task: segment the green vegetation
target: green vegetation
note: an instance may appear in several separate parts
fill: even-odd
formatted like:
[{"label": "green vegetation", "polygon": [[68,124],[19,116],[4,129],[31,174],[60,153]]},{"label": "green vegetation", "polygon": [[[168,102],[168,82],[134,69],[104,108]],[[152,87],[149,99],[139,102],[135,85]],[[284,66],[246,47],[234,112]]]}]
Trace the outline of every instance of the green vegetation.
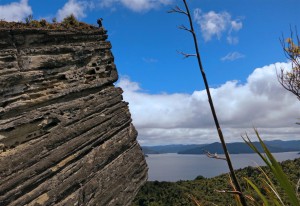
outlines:
[{"label": "green vegetation", "polygon": [[96,30],[100,28],[83,22],[78,21],[75,16],[72,14],[63,19],[61,23],[57,22],[56,18],[52,18],[52,23],[48,22],[44,19],[38,20],[34,20],[32,15],[29,15],[29,16],[25,18],[25,23],[23,22],[7,22],[4,20],[0,20],[0,29],[33,29],[54,30]]},{"label": "green vegetation", "polygon": [[260,137],[258,132],[259,131],[255,130],[257,138],[259,139],[260,144],[264,151],[265,155],[263,155],[251,141],[247,134],[246,137],[243,137],[244,140],[252,150],[256,152],[269,168],[276,181],[279,182],[280,188],[283,192],[279,192],[273,182],[263,169],[259,168],[264,177],[262,178],[263,188],[268,191],[267,194],[264,195],[254,182],[245,177],[244,178],[247,182],[256,192],[264,203],[264,205],[269,205],[267,198],[271,198],[270,203],[277,205],[285,205],[282,199],[284,193],[288,198],[286,199],[289,205],[298,206],[300,205],[300,202],[297,197],[297,193],[295,189],[289,181],[287,175],[283,171],[280,165],[273,156]]},{"label": "green vegetation", "polygon": [[61,24],[66,28],[78,27],[79,26],[79,22],[73,14],[70,14],[72,15],[65,17],[67,18],[64,18]]},{"label": "green vegetation", "polygon": [[[221,191],[232,191],[232,186],[230,183],[228,173],[214,178],[203,178],[201,175],[192,181],[164,182],[147,182],[141,189],[133,203],[132,206],[192,206],[196,205],[193,201],[191,197],[194,197],[200,204],[205,206],[214,205],[225,206],[232,205],[236,205],[233,195]],[[268,193],[268,188],[266,188],[264,183],[265,175],[261,172],[259,168],[247,167],[243,169],[236,170],[236,174],[239,179],[246,177],[254,183],[264,196]],[[285,161],[279,164],[282,166],[283,171],[286,175],[291,183],[292,187],[295,188],[300,176],[300,158],[296,158],[298,159]],[[280,194],[283,201],[288,202],[289,197],[283,191],[268,167],[266,165],[265,167],[261,167],[270,178]],[[242,188],[244,188],[246,196],[250,196],[259,202],[257,205],[262,205],[262,201],[257,193],[248,185],[246,181],[241,181]],[[253,205],[249,199],[247,199],[248,205]],[[268,202],[271,198],[267,196]],[[293,205],[288,203],[285,205]],[[274,203],[269,205],[275,205]]]}]

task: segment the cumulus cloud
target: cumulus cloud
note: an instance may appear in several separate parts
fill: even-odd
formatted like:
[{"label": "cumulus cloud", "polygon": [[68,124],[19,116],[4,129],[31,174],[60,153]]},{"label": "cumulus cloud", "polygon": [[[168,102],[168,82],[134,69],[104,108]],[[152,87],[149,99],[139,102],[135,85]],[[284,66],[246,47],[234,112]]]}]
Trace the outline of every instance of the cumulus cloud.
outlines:
[{"label": "cumulus cloud", "polygon": [[21,21],[25,19],[25,17],[30,16],[28,15],[32,14],[32,10],[30,6],[28,4],[28,0],[22,0],[19,2],[13,2],[9,4],[4,5],[0,5],[0,19],[3,19],[7,21]]},{"label": "cumulus cloud", "polygon": [[66,17],[72,14],[77,18],[84,18],[86,15],[86,10],[92,7],[94,7],[93,6],[92,2],[85,1],[69,0],[63,7],[63,8],[58,10],[57,15],[58,20],[60,21]]},{"label": "cumulus cloud", "polygon": [[[295,123],[299,117],[300,104],[296,97],[282,88],[277,81],[276,72],[276,68],[289,68],[292,66],[287,63],[278,63],[255,69],[248,78],[246,84],[241,84],[237,81],[228,81],[219,87],[210,89],[224,134],[228,142],[237,141],[241,141],[241,134],[247,131],[251,133],[253,126],[258,127],[261,134],[264,139],[294,139],[299,138],[298,136],[300,129]],[[123,77],[118,84],[124,91],[124,100],[128,101],[134,123],[139,132],[139,140],[142,145],[150,145],[180,143],[186,144],[195,143],[205,143],[218,141],[217,133],[215,129],[207,99],[205,90],[199,91],[195,91],[191,94],[178,93],[170,94],[150,94],[142,90],[137,82],[131,82],[129,78]]]},{"label": "cumulus cloud", "polygon": [[194,10],[194,18],[196,22],[200,27],[203,37],[205,41],[210,41],[214,36],[218,39],[220,40],[222,36],[223,33],[227,33],[227,39],[228,43],[233,44],[237,44],[238,42],[238,37],[234,36],[233,37],[233,32],[236,32],[242,29],[243,25],[240,19],[232,19],[231,15],[227,12],[222,12],[218,13],[214,11],[211,11],[207,13],[205,13],[200,9],[198,8]]},{"label": "cumulus cloud", "polygon": [[233,61],[238,59],[243,58],[246,56],[238,52],[231,52],[229,53],[225,56],[220,59],[223,61]]},{"label": "cumulus cloud", "polygon": [[103,7],[111,7],[118,3],[131,10],[137,12],[141,12],[159,8],[161,6],[169,5],[172,1],[173,0],[104,0],[100,1],[100,6]]}]

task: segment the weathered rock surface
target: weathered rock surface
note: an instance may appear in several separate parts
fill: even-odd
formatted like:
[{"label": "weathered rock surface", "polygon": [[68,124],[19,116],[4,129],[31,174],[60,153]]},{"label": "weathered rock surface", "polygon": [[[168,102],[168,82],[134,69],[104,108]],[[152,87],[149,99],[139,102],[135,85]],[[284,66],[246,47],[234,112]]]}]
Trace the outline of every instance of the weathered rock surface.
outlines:
[{"label": "weathered rock surface", "polygon": [[107,40],[106,31],[102,29],[83,31],[61,31],[32,29],[0,30],[0,206],[43,205],[104,205],[129,205],[140,187],[147,179],[147,166],[139,145],[136,140],[137,133],[131,122],[131,118],[127,104],[122,99],[122,89],[114,87],[113,83],[117,80],[118,76],[111,51],[111,44]]}]

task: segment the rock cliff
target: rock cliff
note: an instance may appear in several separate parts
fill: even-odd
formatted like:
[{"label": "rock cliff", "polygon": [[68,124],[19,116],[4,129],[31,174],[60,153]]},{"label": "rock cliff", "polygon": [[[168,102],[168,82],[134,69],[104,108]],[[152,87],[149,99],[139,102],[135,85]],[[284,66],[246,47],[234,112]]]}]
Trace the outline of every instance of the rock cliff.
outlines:
[{"label": "rock cliff", "polygon": [[140,187],[147,180],[147,166],[139,145],[136,140],[137,133],[131,122],[131,116],[128,109],[128,104],[122,100],[122,90],[113,86],[118,77],[110,43],[107,39],[106,31],[102,28],[96,28],[83,31],[74,29],[64,30],[24,28],[12,29],[1,28],[0,33],[0,206],[43,205],[100,205],[129,205]]}]

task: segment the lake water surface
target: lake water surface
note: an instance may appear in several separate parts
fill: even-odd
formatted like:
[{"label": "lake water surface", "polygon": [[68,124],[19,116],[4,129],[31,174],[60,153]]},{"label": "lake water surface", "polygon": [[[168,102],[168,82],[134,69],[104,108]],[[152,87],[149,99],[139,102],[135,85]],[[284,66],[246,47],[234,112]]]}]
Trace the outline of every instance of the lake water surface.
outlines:
[{"label": "lake water surface", "polygon": [[[216,176],[225,173],[229,172],[226,161],[222,160],[209,158],[205,155],[187,155],[175,154],[150,154],[146,159],[149,169],[148,175],[149,175],[148,181],[152,181],[156,180],[161,181],[169,181],[188,180],[192,180],[201,175],[208,178]],[[233,165],[235,169],[243,168],[249,166],[264,165],[262,161],[257,154],[232,154],[231,157]],[[275,153],[273,154],[278,161],[282,161],[290,159],[300,158],[299,152],[287,152],[283,153]]]}]

